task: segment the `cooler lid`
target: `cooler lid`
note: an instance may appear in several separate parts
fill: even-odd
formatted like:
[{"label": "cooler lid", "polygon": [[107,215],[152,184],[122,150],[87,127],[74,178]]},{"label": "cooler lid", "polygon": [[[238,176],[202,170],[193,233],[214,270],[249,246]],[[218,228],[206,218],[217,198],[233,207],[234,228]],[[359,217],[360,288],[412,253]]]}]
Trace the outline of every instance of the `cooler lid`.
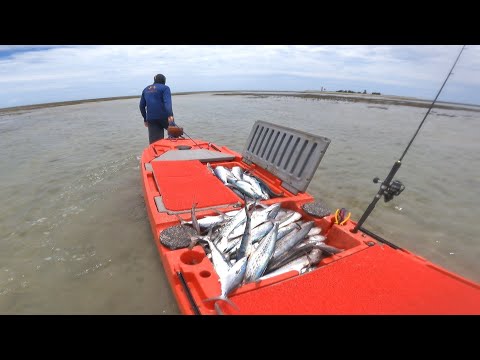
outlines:
[{"label": "cooler lid", "polygon": [[256,121],[252,129],[242,153],[243,157],[246,162],[254,163],[269,171],[283,181],[282,186],[295,194],[306,190],[317,168],[331,141],[331,139],[263,121]]}]

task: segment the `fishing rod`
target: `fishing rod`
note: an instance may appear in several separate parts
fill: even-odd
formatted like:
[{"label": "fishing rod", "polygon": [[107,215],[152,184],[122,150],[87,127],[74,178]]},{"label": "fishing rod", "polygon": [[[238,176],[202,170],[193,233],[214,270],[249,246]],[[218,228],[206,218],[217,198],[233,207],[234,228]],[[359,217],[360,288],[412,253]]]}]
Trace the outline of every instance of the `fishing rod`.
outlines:
[{"label": "fishing rod", "polygon": [[185,131],[182,132],[196,145],[200,148],[201,148],[200,145],[197,144]]},{"label": "fishing rod", "polygon": [[[376,204],[381,197],[384,196],[384,201],[387,202],[393,199],[394,196],[398,196],[406,187],[398,180],[391,181],[401,166],[403,159],[424,123],[451,74],[459,59],[466,45],[463,45],[454,63],[441,87],[420,124],[404,151],[399,160],[396,161],[389,173],[382,183],[379,190],[370,204],[367,208],[355,227],[351,232],[356,233],[374,209]],[[376,176],[373,180],[374,183],[377,183],[381,180]]]}]

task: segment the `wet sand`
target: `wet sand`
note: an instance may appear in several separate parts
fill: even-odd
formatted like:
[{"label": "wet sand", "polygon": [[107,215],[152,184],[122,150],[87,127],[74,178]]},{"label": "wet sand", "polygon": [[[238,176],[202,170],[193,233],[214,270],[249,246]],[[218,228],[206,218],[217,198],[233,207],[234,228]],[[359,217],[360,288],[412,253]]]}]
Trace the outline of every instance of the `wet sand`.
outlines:
[{"label": "wet sand", "polygon": [[[306,99],[325,100],[335,101],[358,102],[383,105],[396,105],[426,108],[430,107],[432,101],[399,96],[362,94],[354,94],[348,93],[304,91],[305,92],[277,91],[199,91],[197,92],[181,92],[173,93],[172,96],[198,94],[211,94],[223,96],[252,96],[257,98],[274,97],[294,97]],[[128,96],[101,98],[39,104],[28,105],[5,108],[0,108],[0,115],[18,111],[26,111],[36,109],[72,105],[84,103],[119,100],[139,98],[139,95]],[[446,103],[436,102],[434,109],[462,110],[480,112],[480,106],[467,104]]]},{"label": "wet sand", "polygon": [[[90,103],[107,101],[120,100],[132,99],[136,98],[140,99],[140,95],[131,95],[133,96],[110,97],[105,98],[87,99],[77,100],[71,101],[57,102],[37,104],[17,106],[16,107],[0,108],[0,115],[20,111],[25,111],[44,108],[49,108],[53,107],[73,105],[85,103]],[[171,95],[186,95],[200,93],[205,93],[203,92],[182,92],[180,93],[174,93]]]},{"label": "wet sand", "polygon": [[[240,93],[217,93],[216,95],[232,96],[233,95],[248,95],[261,98],[270,97],[295,97],[304,99],[327,100],[334,101],[359,102],[383,105],[395,105],[416,107],[425,108],[429,108],[432,102],[430,101],[412,98],[365,94],[325,93],[287,93],[265,92],[260,93],[256,92],[242,92]],[[465,104],[443,103],[437,101],[433,108],[439,109],[456,110],[463,110],[467,111],[480,112],[480,106]]]}]

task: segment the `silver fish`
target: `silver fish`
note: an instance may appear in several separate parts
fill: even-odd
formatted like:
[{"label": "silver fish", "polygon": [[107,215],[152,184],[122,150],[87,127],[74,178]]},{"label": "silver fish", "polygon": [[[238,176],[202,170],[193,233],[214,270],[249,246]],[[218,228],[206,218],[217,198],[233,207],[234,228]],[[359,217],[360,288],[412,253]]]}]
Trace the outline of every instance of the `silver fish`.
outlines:
[{"label": "silver fish", "polygon": [[272,261],[288,251],[303,239],[306,235],[311,229],[314,224],[313,220],[301,225],[301,229],[296,232],[292,232],[277,242],[276,244],[274,253],[272,257]]},{"label": "silver fish", "polygon": [[[206,216],[200,219],[196,218],[201,230],[202,229],[204,230],[217,225],[218,225],[230,219],[239,212],[239,210],[235,210],[227,212],[228,213],[223,213],[215,209],[212,210],[220,214],[217,216]],[[181,224],[185,224],[192,225],[192,221],[186,221],[181,218],[177,213],[176,215],[179,219],[181,223]]]},{"label": "silver fish", "polygon": [[218,238],[217,243],[222,250],[224,250],[228,242],[228,237],[231,232],[238,226],[243,223],[246,219],[246,215],[245,211],[239,211],[236,215],[231,218],[228,222],[224,224],[220,230],[220,232]]},{"label": "silver fish", "polygon": [[[251,244],[254,244],[262,239],[270,232],[274,225],[273,221],[267,221],[251,230]],[[229,243],[228,248],[224,251],[232,253],[238,249],[242,236],[232,239]]]},{"label": "silver fish", "polygon": [[217,315],[224,315],[223,311],[220,308],[217,302],[215,302],[214,305],[214,307],[216,311]]},{"label": "silver fish", "polygon": [[193,203],[191,211],[191,217],[193,226],[199,236],[201,234],[200,227],[196,217],[195,210],[197,203]]},{"label": "silver fish", "polygon": [[246,272],[247,264],[247,257],[243,257],[243,258],[239,260],[230,268],[225,272],[220,273],[216,270],[219,276],[219,280],[221,285],[221,294],[217,297],[209,298],[204,300],[204,302],[221,300],[225,301],[238,310],[238,308],[228,297],[229,294],[241,284],[243,279]]},{"label": "silver fish", "polygon": [[320,235],[322,231],[322,228],[318,227],[313,227],[309,232],[307,235],[308,236]]},{"label": "silver fish", "polygon": [[230,185],[227,185],[230,189],[232,191],[240,198],[242,198],[246,195],[243,193],[237,188],[233,185],[229,186]]},{"label": "silver fish", "polygon": [[235,181],[231,179],[233,178],[228,178],[229,183],[225,185],[229,187],[234,188],[238,190],[250,198],[254,199],[258,199],[262,197],[261,196],[255,192],[255,191],[251,185],[247,182],[242,180],[237,180]]},{"label": "silver fish", "polygon": [[257,176],[253,175],[250,176],[252,176],[258,181],[263,191],[271,197],[282,197],[284,194],[284,192],[278,193],[273,192],[267,184],[261,179]]},{"label": "silver fish", "polygon": [[227,177],[232,174],[231,173],[231,172],[224,167],[222,166],[216,166],[214,170],[215,175],[225,184],[227,184]]},{"label": "silver fish", "polygon": [[288,251],[277,258],[271,260],[267,267],[266,273],[273,271],[296,259],[309,253],[314,249],[320,250],[319,247],[322,243],[310,242],[305,243],[301,243],[297,245]]},{"label": "silver fish", "polygon": [[251,185],[254,190],[262,199],[267,200],[270,198],[262,189],[258,181],[254,178],[246,174],[243,174],[243,180],[247,182]]},{"label": "silver fish", "polygon": [[231,170],[232,174],[239,180],[243,180],[243,172],[242,168],[238,166],[233,166]]},{"label": "silver fish", "polygon": [[320,243],[318,243],[315,245],[325,253],[331,255],[333,255],[341,252],[345,250],[341,249],[328,245]]},{"label": "silver fish", "polygon": [[268,234],[259,244],[257,248],[252,252],[248,258],[247,268],[244,279],[245,283],[257,281],[263,274],[273,254],[275,248],[275,244],[278,232],[278,224],[274,224],[274,226]]},{"label": "silver fish", "polygon": [[313,241],[324,242],[326,239],[326,237],[322,235],[311,235],[307,234],[307,239],[311,241]]},{"label": "silver fish", "polygon": [[312,266],[316,266],[322,259],[324,257],[321,250],[314,249],[307,255],[305,255],[290,262],[281,267],[276,270],[269,273],[263,276],[260,280],[264,280],[268,278],[276,276],[291,271],[297,271],[299,274],[306,269]]},{"label": "silver fish", "polygon": [[281,208],[283,209],[280,209],[275,218],[277,220],[279,220],[283,218],[292,211],[289,210],[287,211],[288,210]]},{"label": "silver fish", "polygon": [[225,257],[218,249],[213,242],[208,237],[204,237],[203,240],[207,241],[208,244],[211,251],[212,258],[212,262],[214,266],[215,270],[219,276],[220,277],[224,276],[224,275],[230,268],[231,267],[229,262]]},{"label": "silver fish", "polygon": [[242,238],[242,236],[240,236],[238,237],[228,241],[228,243],[220,250],[223,251],[225,253],[230,253],[230,254],[237,250],[241,242]]},{"label": "silver fish", "polygon": [[[235,178],[228,178],[227,180],[232,184],[237,186],[238,187],[248,189],[248,191],[253,193],[256,197],[254,198],[263,199],[268,199],[262,191],[262,190],[258,184],[258,183],[248,181],[244,179],[239,180]],[[247,174],[246,179],[250,179]],[[251,187],[251,192],[250,190]]]},{"label": "silver fish", "polygon": [[279,228],[280,228],[284,227],[301,219],[302,217],[302,215],[300,213],[293,211],[284,218],[277,221],[280,221]]},{"label": "silver fish", "polygon": [[228,217],[222,216],[218,215],[220,216],[209,216],[199,219],[198,218],[198,223],[201,229],[208,229],[217,225],[219,225],[227,221],[228,221]]},{"label": "silver fish", "polygon": [[[252,215],[251,225],[252,229],[253,229],[260,225],[266,221],[270,218],[273,218],[277,211],[280,209],[281,205],[280,203],[275,203],[263,210],[258,211],[254,211]],[[232,239],[242,235],[245,230],[245,223],[241,223],[229,236],[229,239]]]},{"label": "silver fish", "polygon": [[295,244],[294,249],[302,248],[303,246],[310,245],[325,245],[324,242],[326,239],[324,236],[320,235],[316,235],[308,237],[307,237],[302,240],[296,245]]},{"label": "silver fish", "polygon": [[245,207],[246,219],[244,228],[245,228],[244,232],[241,239],[239,250],[237,251],[237,255],[236,257],[237,261],[245,256],[246,253],[250,254],[248,250],[248,253],[247,250],[251,245],[251,235],[252,223],[251,219],[252,219],[251,213],[252,213],[254,209],[250,211],[246,205]]},{"label": "silver fish", "polygon": [[288,225],[281,228],[279,228],[277,239],[277,241],[278,241],[288,234],[295,230],[299,231],[298,230],[302,227],[296,223],[292,223]]},{"label": "silver fish", "polygon": [[229,211],[225,213],[222,212],[216,209],[214,209],[212,210],[216,212],[220,215],[226,215],[228,217],[232,217],[237,214],[237,213],[242,210],[235,210]]},{"label": "silver fish", "polygon": [[214,175],[216,175],[214,170],[209,162],[207,162],[206,166],[209,171]]}]

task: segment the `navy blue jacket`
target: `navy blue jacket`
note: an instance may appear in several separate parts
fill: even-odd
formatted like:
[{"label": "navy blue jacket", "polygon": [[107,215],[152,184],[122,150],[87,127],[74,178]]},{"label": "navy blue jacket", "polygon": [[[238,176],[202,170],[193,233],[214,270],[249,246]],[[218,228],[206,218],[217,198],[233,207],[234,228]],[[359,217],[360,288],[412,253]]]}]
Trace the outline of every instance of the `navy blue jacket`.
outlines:
[{"label": "navy blue jacket", "polygon": [[148,86],[143,90],[139,106],[144,121],[161,124],[164,128],[168,128],[168,117],[173,115],[171,95],[170,88],[163,84],[159,83],[155,83]]}]

